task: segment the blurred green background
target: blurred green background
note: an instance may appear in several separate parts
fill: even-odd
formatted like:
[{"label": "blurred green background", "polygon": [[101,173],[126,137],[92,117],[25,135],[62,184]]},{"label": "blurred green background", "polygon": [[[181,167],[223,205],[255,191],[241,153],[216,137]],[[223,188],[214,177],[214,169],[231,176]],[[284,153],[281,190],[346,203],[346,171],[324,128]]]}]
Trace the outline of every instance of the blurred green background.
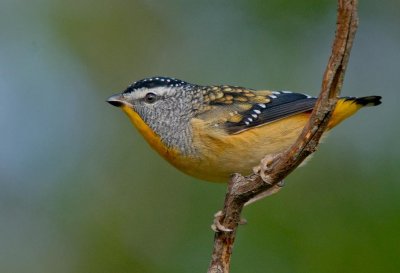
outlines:
[{"label": "blurred green background", "polygon": [[[125,115],[104,101],[108,96],[123,90],[129,83],[147,76],[165,75],[200,84],[230,84],[256,88],[286,89],[317,95],[329,53],[336,20],[336,1],[319,0],[299,1],[226,0],[212,1],[98,0],[78,1],[42,0],[0,0],[0,148],[0,273],[121,272],[206,272],[214,239],[210,227],[213,213],[221,208],[226,185],[206,183],[181,174],[152,151],[131,125]],[[240,227],[233,257],[232,272],[400,272],[400,170],[399,123],[400,6],[399,0],[386,1],[360,0],[360,23],[342,94],[351,96],[382,95],[385,101],[381,106],[364,110],[338,127],[325,142],[308,165],[299,169],[287,178],[287,186],[278,194],[245,209],[244,216],[250,224]]]}]

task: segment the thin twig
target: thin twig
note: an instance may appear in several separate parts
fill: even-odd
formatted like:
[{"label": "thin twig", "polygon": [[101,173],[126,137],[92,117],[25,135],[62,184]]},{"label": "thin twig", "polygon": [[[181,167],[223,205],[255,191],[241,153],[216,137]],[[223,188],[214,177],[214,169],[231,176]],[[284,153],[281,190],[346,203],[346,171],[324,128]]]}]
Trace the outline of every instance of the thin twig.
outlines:
[{"label": "thin twig", "polygon": [[230,261],[237,228],[241,218],[241,213],[245,203],[256,196],[267,191],[276,191],[279,182],[289,174],[308,156],[315,151],[320,139],[326,128],[340,93],[352,45],[358,25],[357,6],[357,0],[338,0],[337,26],[331,54],[323,78],[321,92],[309,120],[298,139],[288,150],[281,154],[267,157],[261,161],[258,173],[245,177],[239,174],[234,174],[229,182],[223,210],[216,219],[221,229],[215,233],[214,242],[214,248],[208,273],[228,273],[230,268]]}]

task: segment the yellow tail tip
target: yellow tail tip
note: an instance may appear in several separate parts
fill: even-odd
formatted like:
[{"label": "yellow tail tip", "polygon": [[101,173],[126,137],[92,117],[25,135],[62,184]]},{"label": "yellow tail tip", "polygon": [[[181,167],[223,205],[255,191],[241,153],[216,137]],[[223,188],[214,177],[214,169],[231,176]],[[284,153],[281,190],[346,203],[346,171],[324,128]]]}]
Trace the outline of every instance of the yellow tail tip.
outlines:
[{"label": "yellow tail tip", "polygon": [[357,98],[353,97],[346,97],[340,98],[337,104],[333,113],[330,121],[328,125],[328,130],[334,127],[344,120],[346,119],[355,113],[361,108],[368,106],[375,106],[381,104],[381,96],[367,96],[365,97],[361,97]]}]

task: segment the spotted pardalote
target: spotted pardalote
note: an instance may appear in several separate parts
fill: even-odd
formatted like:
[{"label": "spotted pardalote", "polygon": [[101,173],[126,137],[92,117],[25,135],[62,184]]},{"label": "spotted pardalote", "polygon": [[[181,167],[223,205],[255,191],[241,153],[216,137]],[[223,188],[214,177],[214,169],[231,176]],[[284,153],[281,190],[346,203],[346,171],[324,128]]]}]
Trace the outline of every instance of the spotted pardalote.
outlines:
[{"label": "spotted pardalote", "polygon": [[[144,79],[133,83],[122,93],[111,96],[107,101],[111,104],[121,108],[150,145],[155,150],[175,167],[188,174],[205,180],[217,182],[226,182],[231,174],[237,172],[244,174],[249,174],[265,155],[274,154],[284,151],[293,144],[301,132],[310,115],[317,98],[308,95],[286,91],[256,90],[242,87],[226,85],[205,86],[188,83],[178,79],[163,77],[153,77]],[[328,126],[329,130],[356,112],[362,107],[379,105],[381,97],[377,96],[358,97],[344,97],[339,99]]]}]

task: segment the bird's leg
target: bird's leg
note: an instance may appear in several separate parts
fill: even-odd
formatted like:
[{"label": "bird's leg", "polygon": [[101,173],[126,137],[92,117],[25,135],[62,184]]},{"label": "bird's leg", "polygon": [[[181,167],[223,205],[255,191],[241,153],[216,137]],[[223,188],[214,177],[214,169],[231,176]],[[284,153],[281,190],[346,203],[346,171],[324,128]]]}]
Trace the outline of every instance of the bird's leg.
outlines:
[{"label": "bird's leg", "polygon": [[261,161],[260,165],[257,166],[253,168],[253,172],[256,174],[259,174],[263,181],[268,184],[272,184],[269,177],[269,173],[273,170],[274,164],[277,158],[281,157],[281,153],[276,153],[278,154],[271,154],[264,157]]},{"label": "bird's leg", "polygon": [[[277,158],[281,155],[280,153],[276,154],[268,155],[262,159],[260,165],[253,168],[253,172],[260,175],[260,176],[265,183],[272,185],[268,175],[271,171],[273,167],[273,164]],[[266,197],[278,192],[284,185],[284,181],[281,181],[276,184],[272,186],[267,190],[255,196],[245,203],[245,207],[246,206]],[[212,226],[211,224],[211,229],[215,232],[231,232],[234,230],[227,228],[220,223],[224,215],[222,211],[218,211],[214,216],[214,220]],[[241,219],[239,224],[245,224],[248,222],[244,219]]]},{"label": "bird's leg", "polygon": [[[225,226],[221,224],[221,220],[223,216],[224,216],[222,211],[221,210],[214,214],[214,218],[213,223],[211,226],[211,229],[215,232],[231,232],[234,230],[225,227]],[[248,222],[244,219],[241,219],[239,223],[241,225],[245,224]]]},{"label": "bird's leg", "polygon": [[223,225],[221,223],[221,218],[223,217],[223,213],[221,210],[214,214],[214,217],[213,224],[211,225],[211,229],[215,232],[232,232],[232,229],[227,228]]},{"label": "bird's leg", "polygon": [[[261,161],[260,165],[257,166],[253,168],[253,172],[256,174],[260,175],[260,176],[264,182],[270,185],[272,185],[271,181],[270,180],[269,174],[272,170],[274,166],[274,163],[277,158],[281,156],[280,152],[277,154],[271,154],[264,157]],[[245,207],[246,206],[266,197],[276,193],[284,186],[284,181],[280,181],[280,182],[274,185],[267,190],[255,196],[245,203]]]}]

